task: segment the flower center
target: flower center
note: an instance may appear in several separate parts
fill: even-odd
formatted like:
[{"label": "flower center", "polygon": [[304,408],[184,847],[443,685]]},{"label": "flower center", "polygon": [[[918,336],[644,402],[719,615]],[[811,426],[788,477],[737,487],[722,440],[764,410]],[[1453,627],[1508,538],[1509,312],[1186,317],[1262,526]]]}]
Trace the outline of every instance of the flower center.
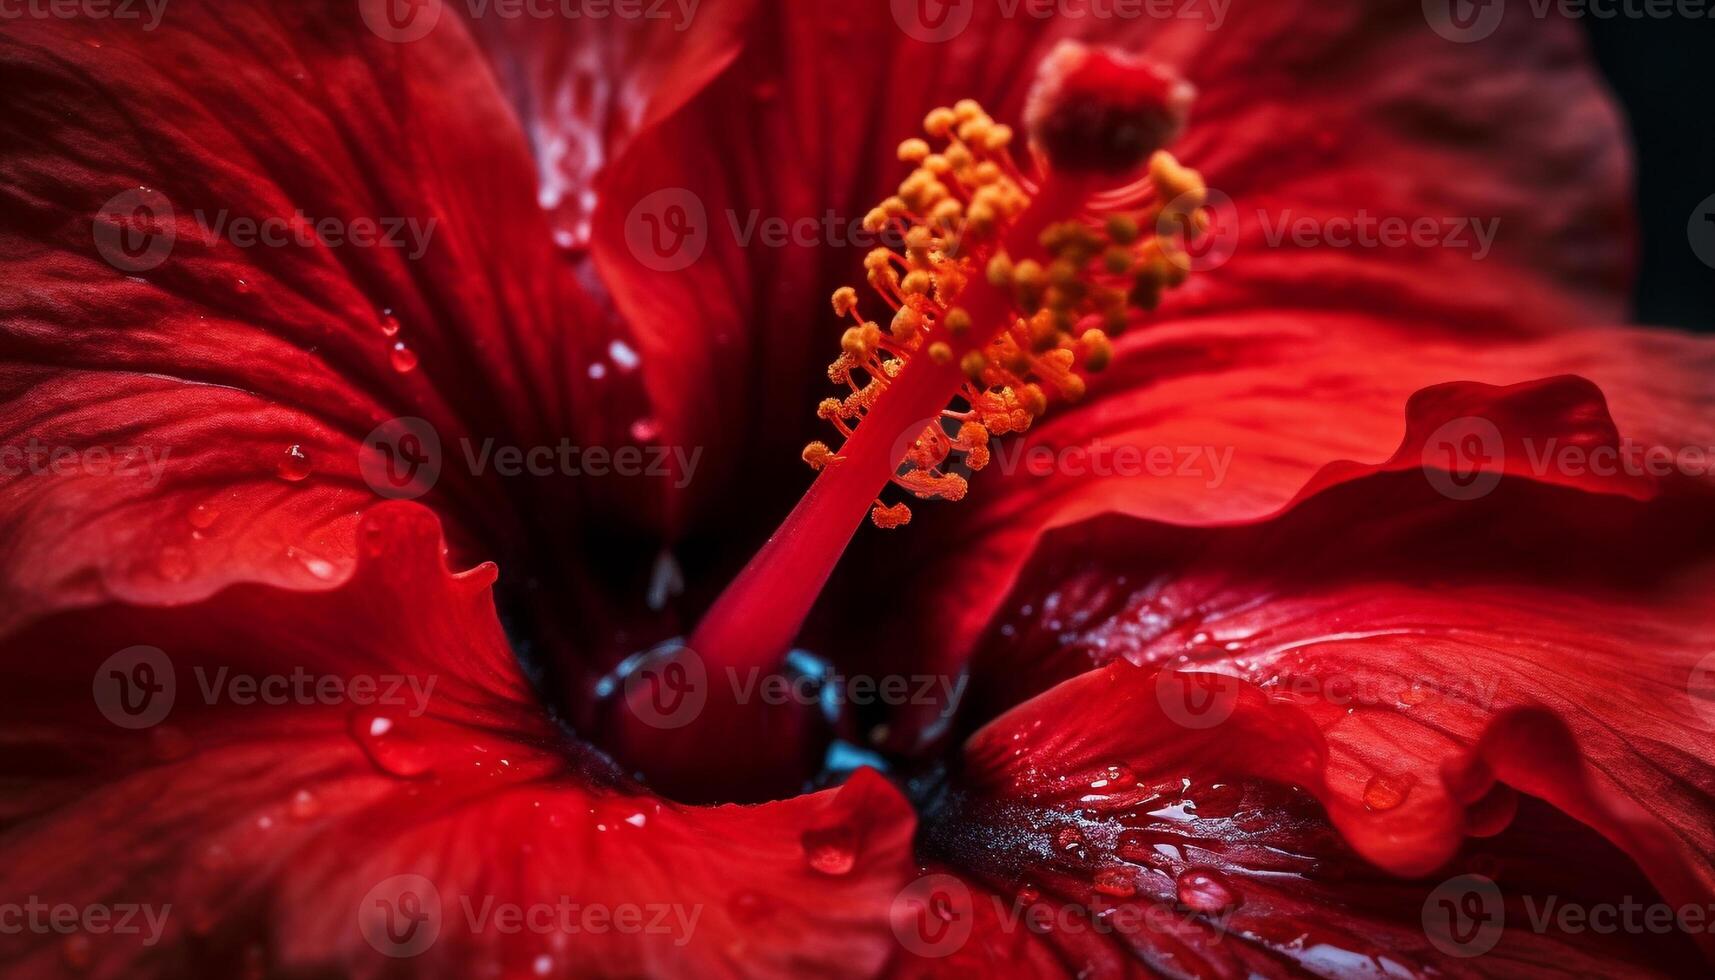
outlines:
[{"label": "flower center", "polygon": [[[819,474],[794,510],[706,614],[686,645],[712,679],[719,671],[770,670],[781,662],[843,551],[866,517],[880,529],[899,528],[913,518],[909,504],[880,499],[889,484],[916,500],[961,500],[970,488],[953,463],[972,473],[985,468],[992,438],[1025,431],[1056,403],[1077,401],[1086,394],[1086,374],[1102,371],[1112,357],[1111,339],[1188,275],[1184,244],[1206,227],[1203,180],[1160,147],[1183,126],[1190,86],[1148,65],[1067,42],[1045,61],[1027,105],[1028,166],[1014,155],[1014,133],[969,99],[927,113],[924,137],[899,143],[898,158],[916,168],[864,220],[869,232],[893,232],[903,249],[877,248],[865,258],[869,297],[848,286],[832,294],[834,314],[851,321],[827,375],[848,393],[822,401],[817,412],[837,433],[837,445],[812,441],[802,457]],[[757,725],[798,731],[802,726],[735,704],[724,684],[713,681],[699,719],[670,733],[630,724],[620,750],[659,784],[707,784],[734,762],[720,759],[721,735]]]}]

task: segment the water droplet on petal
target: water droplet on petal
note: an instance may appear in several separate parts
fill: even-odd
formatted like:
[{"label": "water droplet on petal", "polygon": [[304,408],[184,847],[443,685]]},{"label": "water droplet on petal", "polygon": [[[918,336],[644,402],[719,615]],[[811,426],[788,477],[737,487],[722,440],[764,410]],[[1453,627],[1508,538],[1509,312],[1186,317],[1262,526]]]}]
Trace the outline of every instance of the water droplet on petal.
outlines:
[{"label": "water droplet on petal", "polygon": [[299,482],[308,477],[312,470],[311,462],[307,453],[300,444],[295,444],[286,448],[283,459],[278,462],[276,472],[280,478],[289,482]]},{"label": "water droplet on petal", "polygon": [[1135,896],[1138,890],[1131,872],[1123,868],[1108,868],[1100,871],[1094,876],[1093,885],[1096,892],[1115,898],[1129,898]]},{"label": "water droplet on petal", "polygon": [[1221,873],[1212,869],[1194,867],[1184,871],[1176,878],[1176,893],[1180,904],[1193,911],[1210,914],[1218,913],[1237,907],[1243,900]]},{"label": "water droplet on petal", "polygon": [[857,840],[855,831],[850,826],[836,826],[805,831],[802,835],[801,841],[806,860],[811,868],[823,874],[837,876],[849,873],[855,865],[857,854]]},{"label": "water droplet on petal", "polygon": [[432,767],[432,757],[428,748],[410,737],[401,729],[400,722],[374,708],[365,708],[352,713],[350,725],[350,734],[376,767],[387,774],[403,778],[412,778],[429,772]]},{"label": "water droplet on petal", "polygon": [[309,789],[299,789],[292,797],[288,805],[287,812],[292,819],[302,821],[313,819],[320,814],[321,810],[320,800]]},{"label": "water droplet on petal", "polygon": [[394,343],[390,356],[390,363],[394,371],[402,374],[411,372],[417,367],[419,362],[416,354],[407,347],[403,341]]},{"label": "water droplet on petal", "polygon": [[1395,809],[1404,802],[1416,780],[1414,775],[1408,774],[1392,777],[1376,774],[1367,781],[1363,793],[1363,803],[1368,810],[1379,812]]},{"label": "water droplet on petal", "polygon": [[253,287],[244,279],[240,278],[235,281],[235,291],[240,295],[248,295],[252,293]]},{"label": "water droplet on petal", "polygon": [[630,434],[633,440],[639,442],[651,442],[660,435],[661,427],[659,421],[651,417],[644,417],[636,420],[630,425]]},{"label": "water droplet on petal", "polygon": [[1079,861],[1086,861],[1089,856],[1089,847],[1087,839],[1078,829],[1071,827],[1064,827],[1056,834],[1056,849],[1060,852],[1068,855]]},{"label": "water droplet on petal", "polygon": [[217,521],[220,515],[218,509],[208,503],[199,503],[191,508],[187,514],[187,521],[194,528],[198,530],[207,530]]},{"label": "water droplet on petal", "polygon": [[622,340],[614,340],[609,343],[608,352],[609,357],[622,371],[630,371],[635,369],[640,365],[641,360],[637,352]]},{"label": "water droplet on petal", "polygon": [[1029,905],[1034,903],[1040,899],[1040,890],[1035,886],[1028,884],[1024,884],[1017,889],[1016,896],[1018,903],[1025,905]]},{"label": "water droplet on petal", "polygon": [[400,325],[391,308],[387,308],[382,311],[380,326],[382,334],[387,337],[395,337],[400,331]]}]

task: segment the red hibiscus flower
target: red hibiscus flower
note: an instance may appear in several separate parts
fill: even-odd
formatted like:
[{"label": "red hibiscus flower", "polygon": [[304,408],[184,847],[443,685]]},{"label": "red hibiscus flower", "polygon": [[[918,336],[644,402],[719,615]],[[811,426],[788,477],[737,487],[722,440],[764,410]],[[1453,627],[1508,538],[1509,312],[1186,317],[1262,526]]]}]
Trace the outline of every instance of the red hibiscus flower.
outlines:
[{"label": "red hibiscus flower", "polygon": [[1715,714],[1710,698],[1715,516],[1701,447],[1715,446],[1708,343],[1616,322],[1630,255],[1621,128],[1565,24],[1506,15],[1476,44],[1414,2],[1254,2],[1154,18],[1039,17],[991,4],[802,4],[733,0],[608,10],[338,1],[270,5],[179,0],[169,9],[30,8],[0,30],[0,245],[11,279],[0,295],[0,643],[4,649],[0,960],[16,976],[1129,975],[1694,974],[1715,949]]}]

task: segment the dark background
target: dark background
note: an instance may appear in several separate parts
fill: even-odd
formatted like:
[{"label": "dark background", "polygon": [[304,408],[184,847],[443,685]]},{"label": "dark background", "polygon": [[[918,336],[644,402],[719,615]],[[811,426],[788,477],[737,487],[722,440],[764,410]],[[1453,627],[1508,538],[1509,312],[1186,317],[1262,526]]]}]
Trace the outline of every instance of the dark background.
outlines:
[{"label": "dark background", "polygon": [[1586,19],[1596,56],[1629,117],[1636,156],[1636,193],[1642,241],[1641,266],[1634,303],[1638,321],[1715,332],[1715,270],[1703,264],[1689,246],[1687,226],[1696,207],[1715,190],[1715,56],[1715,20]]}]

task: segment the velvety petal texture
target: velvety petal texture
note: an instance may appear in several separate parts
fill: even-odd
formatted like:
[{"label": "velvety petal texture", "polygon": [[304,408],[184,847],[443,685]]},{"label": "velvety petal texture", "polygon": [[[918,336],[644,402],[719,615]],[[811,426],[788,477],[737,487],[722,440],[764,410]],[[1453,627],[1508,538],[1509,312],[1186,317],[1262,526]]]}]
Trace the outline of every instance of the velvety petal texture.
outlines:
[{"label": "velvety petal texture", "polygon": [[361,555],[350,579],[314,592],[240,585],[205,603],[169,610],[110,609],[51,619],[9,640],[0,651],[16,679],[4,702],[3,891],[53,904],[147,905],[164,924],[158,931],[107,935],[28,931],[4,937],[0,958],[21,975],[49,974],[64,962],[95,976],[239,975],[245,968],[317,975],[553,975],[872,975],[891,953],[886,903],[909,877],[913,814],[895,788],[869,770],[838,788],[758,807],[683,808],[644,793],[557,727],[540,707],[493,615],[492,566],[450,575],[436,520],[416,504],[387,504],[368,513],[360,529]]}]

